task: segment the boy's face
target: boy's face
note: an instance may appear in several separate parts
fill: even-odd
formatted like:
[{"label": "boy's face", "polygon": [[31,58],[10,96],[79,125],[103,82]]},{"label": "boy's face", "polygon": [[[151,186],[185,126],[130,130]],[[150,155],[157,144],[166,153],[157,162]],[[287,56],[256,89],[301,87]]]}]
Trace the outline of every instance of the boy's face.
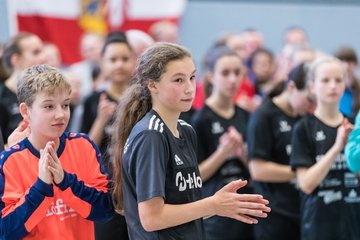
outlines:
[{"label": "boy's face", "polygon": [[31,129],[31,133],[32,137],[41,141],[45,141],[56,140],[62,135],[66,128],[68,124],[70,116],[70,93],[58,92],[53,94],[49,94],[45,92],[37,93],[35,100],[31,106],[27,108],[26,115],[29,121]]}]

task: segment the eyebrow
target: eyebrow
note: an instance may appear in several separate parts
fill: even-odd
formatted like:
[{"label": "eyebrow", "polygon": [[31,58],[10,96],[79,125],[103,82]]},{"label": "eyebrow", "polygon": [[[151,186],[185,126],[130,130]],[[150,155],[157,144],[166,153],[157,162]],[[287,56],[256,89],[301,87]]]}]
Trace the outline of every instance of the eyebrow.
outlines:
[{"label": "eyebrow", "polygon": [[[178,76],[186,76],[186,74],[182,73],[175,73],[173,76],[173,77]],[[196,69],[190,74],[193,75],[196,73]]]},{"label": "eyebrow", "polygon": [[[47,99],[43,101],[42,102],[42,103],[53,102],[55,101],[53,100]],[[71,101],[71,98],[66,98],[68,99],[63,100],[63,102],[67,101]]]}]

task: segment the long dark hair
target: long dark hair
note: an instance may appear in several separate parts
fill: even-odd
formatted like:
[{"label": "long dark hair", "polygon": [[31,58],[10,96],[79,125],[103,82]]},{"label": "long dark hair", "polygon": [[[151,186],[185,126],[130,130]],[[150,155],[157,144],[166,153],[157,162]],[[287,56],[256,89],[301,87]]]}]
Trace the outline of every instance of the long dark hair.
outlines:
[{"label": "long dark hair", "polygon": [[149,81],[154,81],[158,82],[165,71],[168,63],[176,60],[180,60],[191,56],[190,52],[178,45],[169,43],[157,43],[145,50],[145,51],[139,58],[134,78],[131,85],[125,92],[119,103],[116,114],[116,119],[114,123],[114,132],[112,136],[112,142],[111,146],[114,153],[113,164],[113,190],[112,194],[114,207],[117,212],[121,213],[123,209],[123,200],[122,183],[121,164],[123,152],[126,141],[129,136],[132,129],[138,121],[142,119],[145,115],[152,107],[151,95],[148,86]]}]

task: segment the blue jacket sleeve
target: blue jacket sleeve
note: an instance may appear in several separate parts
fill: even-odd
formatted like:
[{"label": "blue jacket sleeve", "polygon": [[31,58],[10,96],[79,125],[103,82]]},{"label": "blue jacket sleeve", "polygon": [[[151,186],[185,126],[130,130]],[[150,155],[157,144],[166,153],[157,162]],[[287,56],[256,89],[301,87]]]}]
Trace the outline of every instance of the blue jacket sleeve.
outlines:
[{"label": "blue jacket sleeve", "polygon": [[355,126],[354,129],[350,135],[349,134],[348,142],[345,147],[345,155],[349,169],[354,172],[359,172],[360,170],[360,111],[359,111],[356,118],[355,122]]},{"label": "blue jacket sleeve", "polygon": [[[90,204],[91,208],[90,214],[86,218],[86,219],[99,222],[105,222],[113,218],[115,213],[113,207],[111,198],[111,194],[105,189],[98,189],[94,187],[90,187],[85,185],[84,181],[79,181],[76,175],[68,173],[64,171],[64,179],[60,184],[56,185],[63,191],[70,187],[73,194],[82,200]],[[76,210],[76,207],[72,206],[75,210]],[[69,205],[73,205],[70,202]]]},{"label": "blue jacket sleeve", "polygon": [[[5,183],[5,178],[2,172],[0,179],[1,188],[0,192],[1,198],[0,207],[1,211],[0,228],[0,239],[19,239],[24,237],[30,232],[32,228],[36,226],[42,219],[33,215],[34,212],[41,207],[41,208],[46,209],[50,203],[46,204],[43,200],[47,197],[52,197],[54,193],[52,185],[49,185],[38,179],[31,188],[27,192],[23,193],[21,198],[16,197],[17,193],[12,193],[4,192],[5,188],[5,184],[11,184],[11,181]],[[26,229],[25,225],[27,225],[29,229]],[[6,206],[14,206],[12,207],[4,207]],[[42,216],[45,217],[45,214]]]}]

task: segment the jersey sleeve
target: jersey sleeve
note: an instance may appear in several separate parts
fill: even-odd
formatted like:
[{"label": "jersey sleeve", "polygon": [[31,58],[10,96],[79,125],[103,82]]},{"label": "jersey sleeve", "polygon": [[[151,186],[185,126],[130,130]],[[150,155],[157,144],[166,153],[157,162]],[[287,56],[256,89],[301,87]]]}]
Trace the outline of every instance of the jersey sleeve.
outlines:
[{"label": "jersey sleeve", "polygon": [[162,133],[155,131],[144,131],[137,136],[134,140],[130,167],[129,171],[132,178],[136,183],[142,183],[140,184],[136,184],[136,191],[138,203],[160,196],[165,198],[165,184],[167,163],[169,159],[169,151],[167,143]]},{"label": "jersey sleeve", "polygon": [[360,110],[358,114],[355,121],[355,125],[354,129],[348,138],[348,142],[345,147],[345,158],[346,158],[349,169],[354,172],[359,172],[360,170]]},{"label": "jersey sleeve", "polygon": [[310,130],[306,128],[306,123],[303,119],[295,125],[292,137],[292,149],[290,159],[290,163],[291,167],[295,170],[299,167],[311,167],[314,163],[314,156],[312,156],[311,149],[312,149],[311,142],[311,136],[309,132]]},{"label": "jersey sleeve", "polygon": [[249,121],[247,131],[248,156],[248,160],[255,159],[272,160],[272,155],[271,153],[274,139],[273,138],[272,130],[271,119],[263,110],[262,108],[252,114]]},{"label": "jersey sleeve", "polygon": [[[111,199],[111,195],[109,191],[109,184],[108,177],[102,164],[100,151],[96,145],[87,137],[83,140],[90,143],[83,146],[88,148],[87,153],[85,158],[84,167],[88,173],[86,179],[78,179],[77,173],[68,173],[64,171],[64,178],[62,182],[57,185],[67,195],[69,200],[67,203],[70,206],[83,217],[89,220],[100,222],[106,222],[114,216],[114,212]],[[71,159],[75,161],[79,159]]]},{"label": "jersey sleeve", "polygon": [[45,183],[39,179],[28,189],[24,189],[21,181],[14,172],[16,170],[8,159],[1,167],[0,176],[0,195],[1,199],[0,206],[1,211],[0,228],[0,239],[19,239],[25,237],[46,215],[44,214],[50,205],[54,194],[53,186]]}]

